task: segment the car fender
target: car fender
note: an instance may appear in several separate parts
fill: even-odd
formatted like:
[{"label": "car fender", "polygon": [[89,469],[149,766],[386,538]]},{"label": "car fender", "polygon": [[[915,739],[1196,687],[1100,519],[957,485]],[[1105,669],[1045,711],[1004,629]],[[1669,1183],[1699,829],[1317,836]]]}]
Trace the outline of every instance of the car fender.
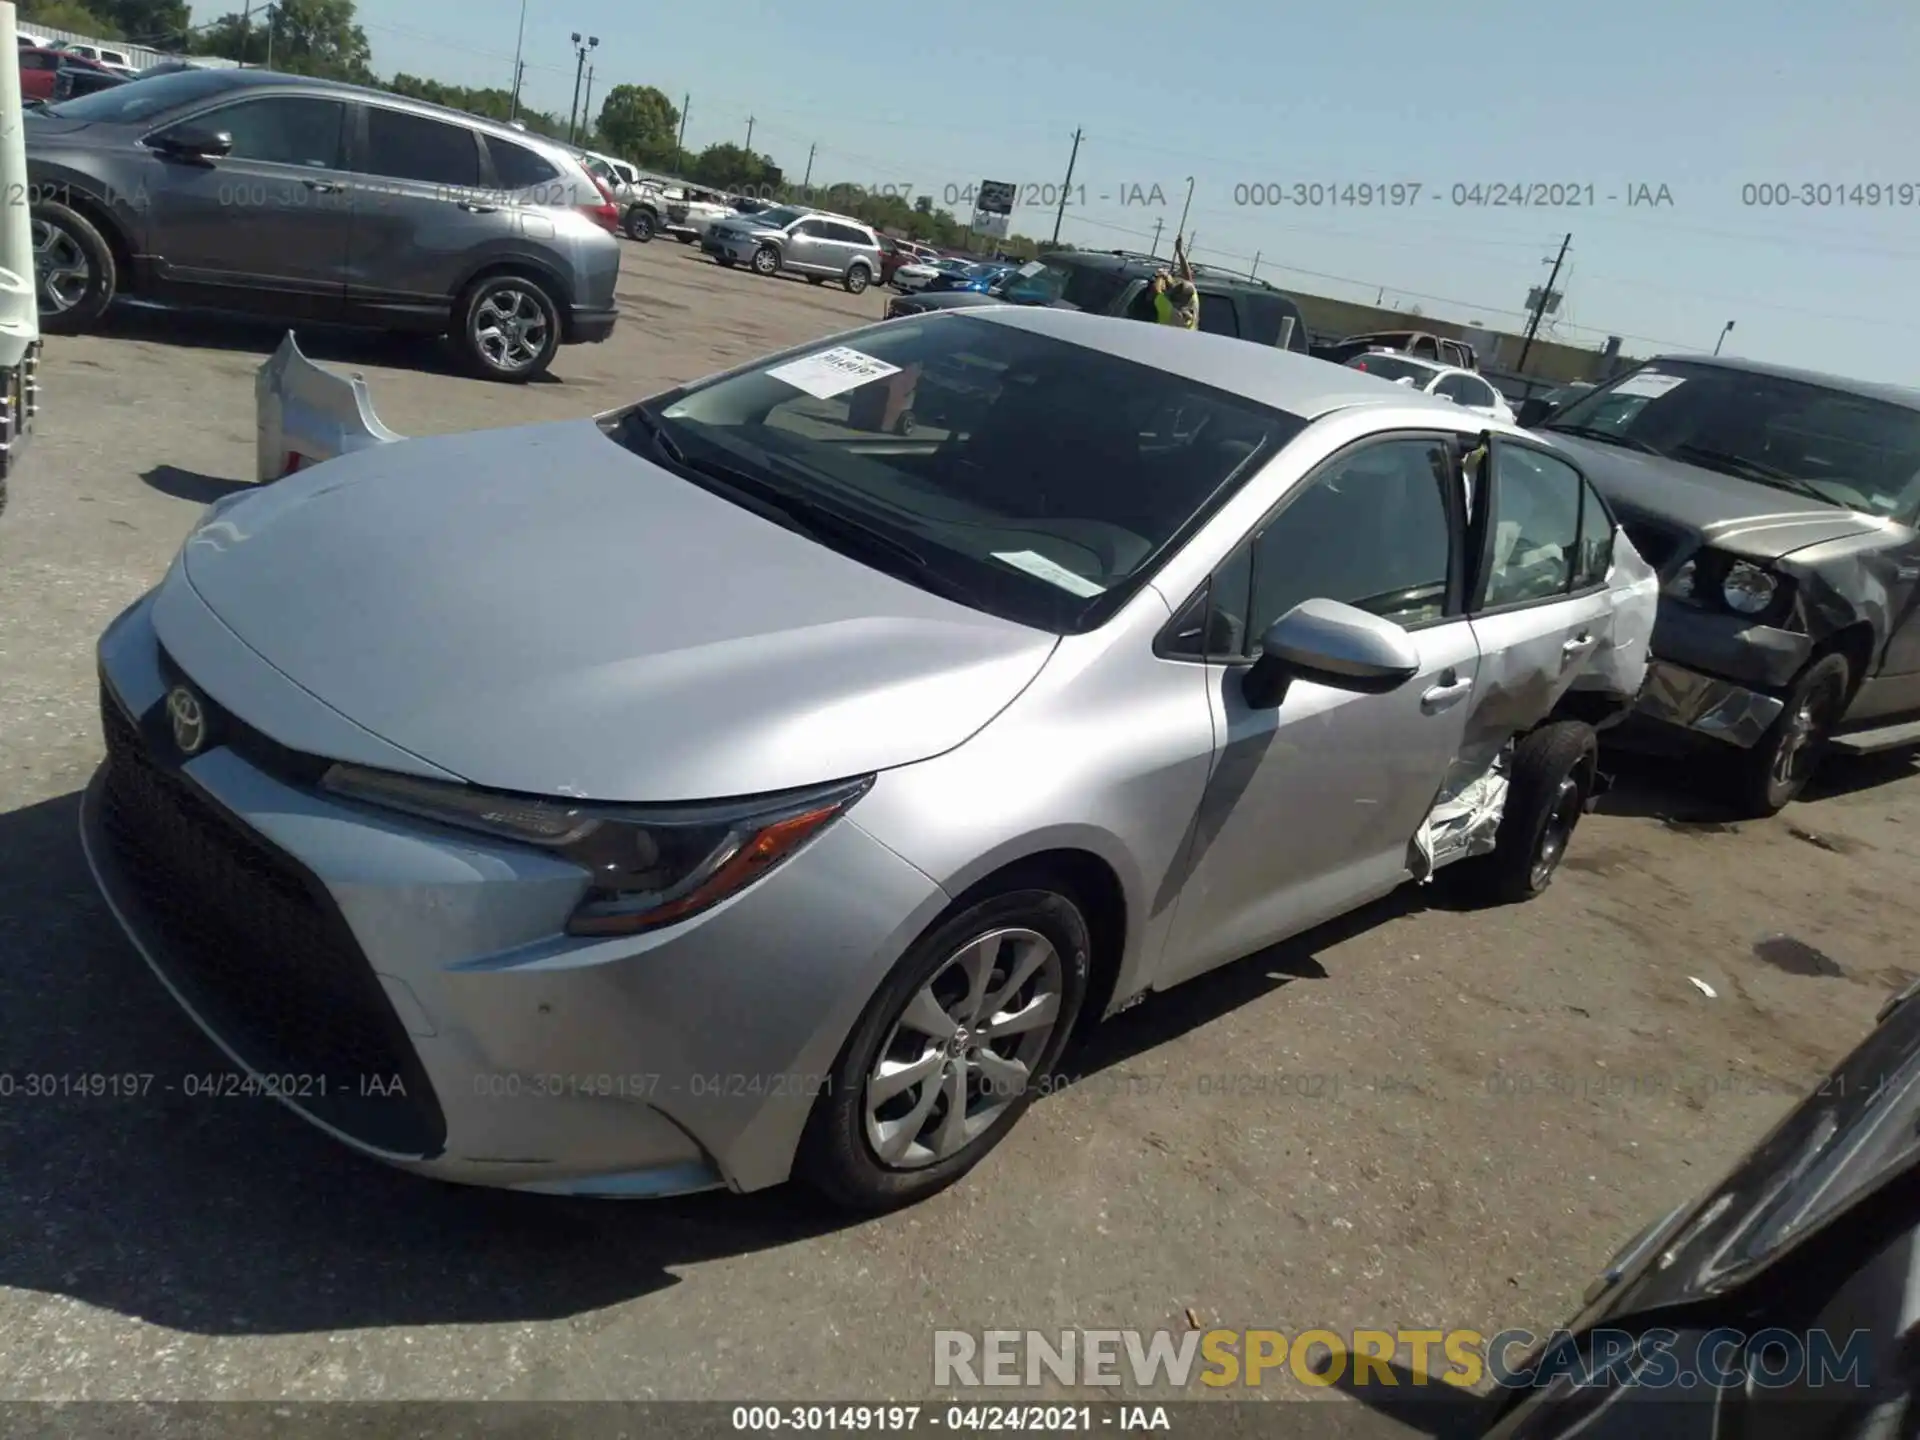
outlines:
[{"label": "car fender", "polygon": [[405,439],[385,426],[375,414],[364,376],[341,376],[317,365],[302,354],[290,329],[278,348],[256,373],[256,410],[257,480],[264,483],[350,452]]}]

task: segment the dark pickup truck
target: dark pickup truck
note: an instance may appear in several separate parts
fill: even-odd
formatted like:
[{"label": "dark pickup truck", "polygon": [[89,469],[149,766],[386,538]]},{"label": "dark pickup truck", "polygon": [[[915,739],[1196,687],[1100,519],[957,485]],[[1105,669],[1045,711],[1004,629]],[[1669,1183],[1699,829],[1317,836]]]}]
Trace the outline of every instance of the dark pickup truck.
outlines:
[{"label": "dark pickup truck", "polygon": [[[1063,251],[1049,253],[1015,270],[989,291],[921,293],[891,299],[886,318],[975,305],[1010,304],[1043,305],[1105,315],[1142,317],[1141,303],[1155,272],[1170,262],[1134,252]],[[1195,265],[1195,284],[1200,296],[1199,330],[1307,354],[1308,334],[1303,314],[1291,297],[1263,280],[1205,265]]]},{"label": "dark pickup truck", "polygon": [[1641,734],[1698,744],[1732,762],[1735,796],[1748,815],[1774,814],[1796,797],[1827,749],[1866,753],[1920,742],[1920,391],[1736,360],[1660,356],[1558,407],[1544,396],[1523,406],[1518,417],[1569,449],[1614,507],[1635,547],[1661,573],[1663,588],[1649,677],[1639,702]]}]

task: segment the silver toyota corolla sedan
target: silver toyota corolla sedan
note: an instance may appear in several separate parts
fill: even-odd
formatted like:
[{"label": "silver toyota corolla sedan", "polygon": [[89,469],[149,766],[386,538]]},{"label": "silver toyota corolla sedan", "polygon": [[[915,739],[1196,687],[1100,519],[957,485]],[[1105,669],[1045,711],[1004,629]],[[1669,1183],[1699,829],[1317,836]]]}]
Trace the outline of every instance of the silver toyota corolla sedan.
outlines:
[{"label": "silver toyota corolla sedan", "polygon": [[650,1195],[805,1178],[839,1203],[874,1209],[918,1199],[965,1172],[1004,1136],[1056,1066],[1071,1029],[1457,863],[1450,875],[1494,898],[1523,899],[1547,885],[1594,785],[1594,729],[1620,715],[1644,676],[1655,583],[1575,465],[1546,441],[1348,369],[1224,338],[1069,313],[1006,306],[898,320],[795,350],[592,419],[406,441],[353,453],[211,507],[158,587],[114,621],[98,645],[107,756],[83,806],[83,838],[102,892],[167,989],[262,1089],[361,1152],[442,1179],[572,1194]]}]

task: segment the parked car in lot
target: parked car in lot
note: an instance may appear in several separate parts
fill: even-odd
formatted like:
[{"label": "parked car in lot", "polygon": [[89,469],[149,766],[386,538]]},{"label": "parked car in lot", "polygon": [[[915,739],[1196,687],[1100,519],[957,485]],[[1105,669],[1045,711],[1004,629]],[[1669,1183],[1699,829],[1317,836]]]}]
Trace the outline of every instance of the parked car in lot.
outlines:
[{"label": "parked car in lot", "polygon": [[129,52],[118,48],[77,41],[58,40],[50,42],[49,48],[87,61],[130,78],[140,72],[140,67],[135,64]]},{"label": "parked car in lot", "polygon": [[1510,424],[1515,421],[1515,413],[1500,393],[1483,378],[1469,370],[1416,359],[1389,350],[1370,350],[1345,362],[1347,366],[1390,381],[1406,383],[1416,390],[1457,404],[1464,408]]},{"label": "parked car in lot", "polygon": [[644,180],[635,193],[623,199],[623,228],[630,239],[645,243],[662,232],[688,244],[702,242],[713,225],[721,220],[738,217],[740,212],[729,198],[716,191]]},{"label": "parked car in lot", "polygon": [[1316,357],[1343,364],[1356,356],[1378,349],[1388,349],[1413,357],[1472,371],[1479,370],[1478,357],[1473,347],[1465,342],[1423,331],[1393,331],[1352,336],[1315,350]]},{"label": "parked car in lot", "polygon": [[[874,1209],[919,1199],[967,1172],[1020,1118],[1076,1027],[1443,868],[1470,893],[1521,900],[1550,883],[1593,783],[1594,725],[1622,712],[1644,669],[1652,580],[1579,474],[1548,442],[1477,418],[1351,371],[1170,329],[1008,306],[878,325],[801,347],[589,420],[373,445],[210,506],[160,585],[110,624],[98,647],[107,756],[82,805],[85,848],[108,902],[170,992],[240,1065],[308,1080],[270,1092],[350,1145],[424,1175],[552,1192],[639,1195],[805,1178],[841,1204]],[[965,365],[987,393],[967,433],[892,434],[883,421],[924,375]],[[1470,522],[1462,463],[1481,467]],[[606,1076],[543,1089],[534,1076]]]},{"label": "parked car in lot", "polygon": [[617,319],[613,293],[618,272],[617,211],[561,145],[490,122],[372,90],[254,70],[208,69],[150,78],[45,108],[26,127],[43,324],[52,333],[92,326],[118,295],[303,319],[447,333],[472,370],[486,378],[522,382],[548,369],[559,344],[604,341]]},{"label": "parked car in lot", "polygon": [[971,267],[970,262],[943,257],[922,259],[901,265],[895,270],[892,280],[894,288],[904,294],[926,291],[932,292],[936,281],[946,277],[957,277],[965,274]]},{"label": "parked car in lot", "polygon": [[130,76],[75,59],[63,62],[56,73],[52,103],[57,103],[88,94],[126,84],[138,76]]},{"label": "parked car in lot", "polygon": [[913,242],[882,234],[878,237],[881,249],[881,267],[878,279],[879,283],[890,285],[898,269],[906,265],[916,264],[937,257],[930,249]]},{"label": "parked car in lot", "polygon": [[1772,814],[1796,798],[1827,748],[1862,754],[1920,741],[1920,391],[1729,359],[1672,356],[1656,358],[1556,409],[1544,400],[1523,408],[1521,417],[1580,458],[1664,583],[1653,668],[1643,700],[1641,733],[1728,761],[1735,799],[1751,815]]},{"label": "parked car in lot", "polygon": [[1630,1239],[1588,1288],[1580,1311],[1531,1355],[1506,1355],[1483,1417],[1485,1440],[1711,1440],[1715,1437],[1824,1437],[1865,1440],[1911,1434],[1920,1403],[1912,1357],[1913,1303],[1920,1266],[1920,1157],[1913,1140],[1920,1121],[1920,1004],[1911,988],[1884,1006],[1876,1029],[1829,1074],[1801,1088],[1805,1098],[1722,1178]]},{"label": "parked car in lot", "polygon": [[738,216],[713,224],[706,233],[701,248],[724,266],[746,264],[763,277],[792,272],[817,283],[837,278],[850,293],[862,293],[881,272],[881,240],[870,226],[851,218],[782,205],[753,216]]},{"label": "parked car in lot", "polygon": [[[1150,318],[1143,306],[1153,274],[1168,262],[1132,252],[1053,252],[1016,267],[983,292],[959,291],[901,296],[889,300],[886,313],[890,319],[945,309],[1007,304],[1055,308],[1100,314]],[[1306,353],[1308,330],[1297,302],[1268,282],[1209,265],[1197,265],[1196,284],[1201,298],[1199,330]]]},{"label": "parked car in lot", "polygon": [[104,67],[84,58],[55,49],[22,48],[17,51],[22,101],[51,101],[55,99],[63,76],[85,71],[107,76],[113,74]]},{"label": "parked car in lot", "polygon": [[1012,271],[1016,267],[1000,262],[962,263],[957,269],[944,270],[924,287],[930,293],[958,292],[993,293],[993,285]]}]

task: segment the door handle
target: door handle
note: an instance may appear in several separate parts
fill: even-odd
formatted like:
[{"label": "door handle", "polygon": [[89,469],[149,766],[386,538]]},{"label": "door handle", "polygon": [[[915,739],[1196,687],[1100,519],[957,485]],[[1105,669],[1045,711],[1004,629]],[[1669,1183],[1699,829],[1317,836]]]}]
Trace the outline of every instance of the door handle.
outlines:
[{"label": "door handle", "polygon": [[1562,649],[1563,658],[1569,662],[1580,658],[1595,647],[1597,640],[1589,634],[1583,634],[1564,643]]},{"label": "door handle", "polygon": [[470,213],[481,214],[495,213],[500,208],[494,205],[471,201],[460,201],[455,202],[459,208]]},{"label": "door handle", "polygon": [[340,184],[318,180],[308,179],[303,182],[309,190],[318,193],[339,193],[344,187]]},{"label": "door handle", "polygon": [[1421,695],[1421,707],[1424,713],[1433,714],[1448,708],[1466,697],[1472,689],[1472,677],[1456,678],[1456,672],[1450,669],[1443,674],[1439,683],[1428,689]]}]

